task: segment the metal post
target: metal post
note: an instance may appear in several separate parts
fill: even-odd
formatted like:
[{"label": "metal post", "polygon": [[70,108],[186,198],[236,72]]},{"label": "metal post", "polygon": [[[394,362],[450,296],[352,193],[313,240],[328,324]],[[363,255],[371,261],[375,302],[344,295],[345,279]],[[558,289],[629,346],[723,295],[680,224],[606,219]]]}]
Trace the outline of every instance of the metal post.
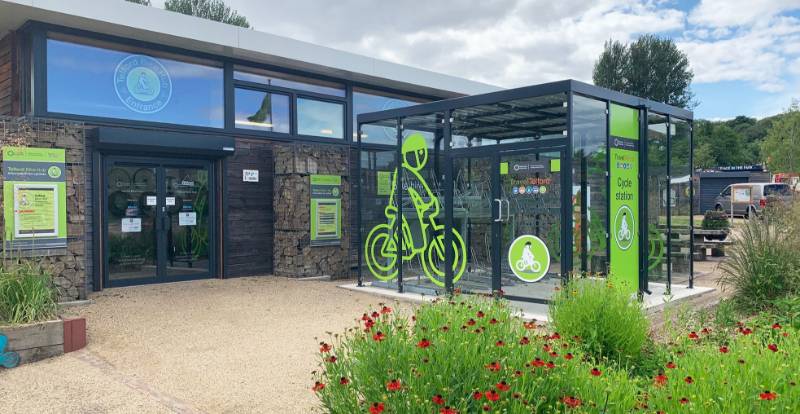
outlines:
[{"label": "metal post", "polygon": [[395,178],[396,184],[395,201],[397,208],[397,216],[395,220],[395,227],[394,231],[397,236],[396,261],[398,275],[397,280],[399,293],[403,293],[403,251],[404,253],[402,226],[403,216],[403,198],[404,194],[402,186],[402,180],[403,170],[402,165],[404,161],[402,154],[402,131],[403,129],[402,118],[396,118],[396,136],[397,140],[396,155],[396,167],[397,173]]},{"label": "metal post", "polygon": [[444,184],[445,224],[444,228],[445,232],[444,240],[445,258],[445,288],[447,293],[452,293],[454,286],[453,262],[454,258],[452,246],[453,212],[453,169],[452,160],[449,155],[451,142],[451,124],[450,119],[452,111],[448,110],[444,114],[444,147],[443,151],[444,159]]}]

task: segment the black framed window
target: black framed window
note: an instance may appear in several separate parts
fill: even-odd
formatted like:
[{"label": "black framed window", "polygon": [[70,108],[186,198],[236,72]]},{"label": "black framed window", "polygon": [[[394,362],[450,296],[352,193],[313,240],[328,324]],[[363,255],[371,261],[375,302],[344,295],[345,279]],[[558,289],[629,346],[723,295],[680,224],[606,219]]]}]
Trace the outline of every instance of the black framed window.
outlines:
[{"label": "black framed window", "polygon": [[346,96],[346,90],[343,84],[281,73],[260,69],[243,67],[238,65],[234,67],[233,79],[237,81],[242,81],[269,86],[291,89],[345,98]]},{"label": "black framed window", "polygon": [[69,36],[52,35],[46,42],[46,112],[51,113],[218,128],[224,127],[224,86],[222,65],[219,63],[103,42],[74,39]]},{"label": "black framed window", "polygon": [[[357,125],[357,115],[364,113],[375,112],[384,110],[401,108],[427,102],[427,100],[371,90],[362,88],[354,88],[352,96],[353,108],[353,125]],[[385,130],[381,127],[368,126],[365,131],[362,131],[362,142],[371,142],[369,136],[370,129],[376,134],[385,138]],[[391,144],[396,137],[393,134],[387,138]],[[353,132],[353,141],[357,141],[357,133]],[[380,140],[376,143],[381,143]]]},{"label": "black framed window", "polygon": [[291,116],[290,97],[285,94],[274,93],[240,88],[236,88],[234,96],[234,124],[236,128],[283,133],[290,133],[291,125]]},{"label": "black framed window", "polygon": [[297,134],[302,135],[329,138],[335,138],[340,139],[344,138],[344,118],[345,108],[343,103],[325,101],[303,97],[298,97],[296,102],[297,118]]}]

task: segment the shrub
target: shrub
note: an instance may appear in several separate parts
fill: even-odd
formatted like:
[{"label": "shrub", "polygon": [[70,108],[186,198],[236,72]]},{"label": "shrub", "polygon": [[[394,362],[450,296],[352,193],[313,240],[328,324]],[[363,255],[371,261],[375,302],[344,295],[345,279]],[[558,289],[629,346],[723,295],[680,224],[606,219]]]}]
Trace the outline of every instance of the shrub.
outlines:
[{"label": "shrub", "polygon": [[451,301],[442,300],[420,307],[410,321],[396,315],[387,307],[370,314],[363,314],[359,327],[350,329],[344,336],[333,338],[334,344],[320,343],[321,370],[315,373],[315,390],[325,410],[332,413],[380,412],[409,413],[469,413],[485,411],[518,413],[527,412],[560,412],[574,406],[574,412],[598,412],[626,412],[634,406],[637,388],[626,372],[591,361],[572,342],[558,334],[542,334],[533,323],[526,323],[513,315],[505,300],[456,297]]},{"label": "shrub", "polygon": [[643,348],[648,342],[649,322],[640,304],[633,296],[601,279],[573,279],[562,289],[555,294],[550,305],[550,321],[554,330],[568,337],[578,337],[584,350],[597,359],[605,359],[621,365],[629,365],[640,360]]},{"label": "shrub", "polygon": [[0,261],[0,323],[9,324],[21,324],[50,319],[57,313],[57,292],[53,284],[51,275],[42,266],[31,260],[16,259],[12,260]]},{"label": "shrub", "polygon": [[796,205],[794,210],[771,208],[767,208],[760,219],[745,221],[733,238],[734,244],[728,251],[729,258],[720,265],[722,275],[719,282],[723,289],[730,289],[734,299],[741,310],[749,312],[765,308],[774,300],[785,295],[796,293],[800,287],[800,234],[800,210]]},{"label": "shrub", "polygon": [[729,229],[730,225],[727,215],[723,211],[707,210],[705,214],[701,224],[702,229],[711,230],[725,230]]}]

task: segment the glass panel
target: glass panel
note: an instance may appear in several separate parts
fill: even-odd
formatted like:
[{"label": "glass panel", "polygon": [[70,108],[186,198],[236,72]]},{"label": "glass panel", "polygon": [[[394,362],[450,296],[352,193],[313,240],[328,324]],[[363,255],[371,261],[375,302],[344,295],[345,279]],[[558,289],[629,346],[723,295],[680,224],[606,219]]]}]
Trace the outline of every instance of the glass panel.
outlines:
[{"label": "glass panel", "polygon": [[607,211],[607,131],[607,118],[605,102],[574,95],[573,100],[573,144],[574,148],[573,161],[573,185],[572,189],[573,211],[573,242],[574,260],[573,269],[595,273],[606,273],[608,265],[606,232],[608,216]]},{"label": "glass panel", "polygon": [[648,173],[647,180],[648,192],[647,196],[648,214],[647,218],[649,243],[648,254],[648,281],[653,282],[667,283],[667,252],[666,243],[668,239],[667,222],[667,121],[665,116],[650,113],[648,117],[647,150],[647,161]]},{"label": "glass panel", "polygon": [[91,116],[220,128],[224,125],[223,72],[221,68],[183,61],[133,50],[128,51],[116,50],[52,39],[47,39],[47,110],[52,112]]},{"label": "glass panel", "polygon": [[110,282],[128,279],[153,279],[157,278],[156,231],[156,221],[157,215],[156,206],[148,206],[148,197],[156,198],[156,168],[116,164],[109,169],[107,178],[108,210],[107,226],[109,251],[108,256],[108,272]]},{"label": "glass panel", "polygon": [[167,236],[167,262],[166,273],[167,277],[202,275],[209,273],[209,221],[208,172],[205,168],[183,167],[168,167],[164,169],[166,184],[166,213],[169,219],[169,224]]},{"label": "glass panel", "polygon": [[234,80],[239,80],[263,84],[269,86],[275,86],[306,91],[342,97],[346,96],[344,85],[338,83],[280,73],[271,71],[235,66],[234,75]]},{"label": "glass panel", "polygon": [[316,136],[330,138],[344,138],[344,105],[342,104],[315,100],[303,98],[297,98],[297,104],[298,134],[303,135]]},{"label": "glass panel", "polygon": [[567,130],[567,95],[563,93],[551,95],[527,98],[503,102],[457,109],[453,111],[452,136],[453,148],[473,147],[557,138],[564,138]]},{"label": "glass panel", "polygon": [[[397,236],[395,232],[395,225],[397,217],[396,197],[396,147],[381,151],[362,151],[360,156],[361,172],[360,176],[361,204],[361,223],[360,232],[362,243],[362,279],[367,282],[372,282],[373,286],[397,288]],[[382,128],[394,130],[396,144],[396,128],[391,128],[384,123]]]},{"label": "glass panel", "polygon": [[[357,125],[357,115],[361,114],[405,107],[425,102],[424,100],[397,95],[357,88],[354,88],[353,95],[353,125]],[[370,131],[362,131],[362,138],[363,142],[368,142]],[[378,126],[374,133],[380,134],[381,130]],[[356,134],[354,131],[354,142],[357,138]]]},{"label": "glass panel", "polygon": [[689,161],[690,145],[690,137],[689,122],[673,118],[671,126],[672,133],[670,147],[670,180],[669,193],[671,220],[671,236],[670,240],[671,246],[670,256],[671,266],[671,283],[676,284],[688,284],[692,257],[691,246],[691,218],[690,214],[691,200],[690,184],[691,178],[691,169]]},{"label": "glass panel", "polygon": [[561,218],[561,160],[559,151],[546,153],[501,156],[500,172],[501,196],[506,206],[501,219],[502,226],[501,237],[501,287],[506,295],[545,300],[549,300],[555,290],[561,284]]},{"label": "glass panel", "polygon": [[483,158],[458,158],[453,161],[453,225],[463,238],[466,246],[467,264],[463,275],[453,286],[466,292],[491,293],[493,265],[492,241],[493,209],[497,209],[497,204],[493,201],[492,180],[492,168],[497,168],[494,156]]},{"label": "glass panel", "polygon": [[237,88],[235,91],[235,125],[237,128],[258,130],[285,133],[290,133],[290,113],[289,96],[287,95],[263,92]]}]

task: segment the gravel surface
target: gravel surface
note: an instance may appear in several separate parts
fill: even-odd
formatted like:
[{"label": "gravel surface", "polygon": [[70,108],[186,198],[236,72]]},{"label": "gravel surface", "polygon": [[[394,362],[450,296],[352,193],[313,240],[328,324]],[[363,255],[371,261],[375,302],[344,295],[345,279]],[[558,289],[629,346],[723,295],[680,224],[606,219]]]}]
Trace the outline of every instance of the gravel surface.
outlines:
[{"label": "gravel surface", "polygon": [[[252,413],[307,413],[316,411],[317,401],[311,389],[311,371],[317,368],[318,342],[355,324],[355,319],[368,309],[376,307],[382,298],[337,288],[337,282],[292,280],[275,277],[254,277],[225,280],[209,280],[109,289],[92,296],[93,304],[67,311],[87,317],[88,345],[84,350],[10,370],[0,370],[0,413]],[[407,313],[412,305],[392,303],[392,307]]]}]

